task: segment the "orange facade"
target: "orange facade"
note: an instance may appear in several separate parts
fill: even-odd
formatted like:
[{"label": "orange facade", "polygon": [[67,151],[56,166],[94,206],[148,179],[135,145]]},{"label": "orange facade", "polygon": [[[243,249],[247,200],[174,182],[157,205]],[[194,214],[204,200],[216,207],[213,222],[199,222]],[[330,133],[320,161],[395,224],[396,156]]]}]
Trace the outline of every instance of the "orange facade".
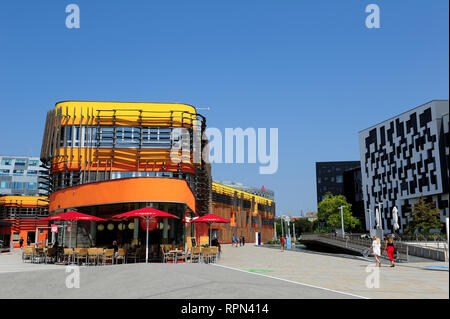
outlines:
[{"label": "orange facade", "polygon": [[193,211],[195,211],[195,197],[186,181],[180,179],[162,178],[147,178],[130,178],[99,182],[76,186],[57,191],[50,195],[50,212],[57,210],[69,209],[75,207],[135,202],[162,202],[181,203],[185,204]]},{"label": "orange facade", "polygon": [[[207,146],[208,141],[196,138],[204,136],[207,120],[191,105],[172,103],[146,103],[67,101],[58,103],[47,115],[40,158],[48,173],[49,210],[51,214],[69,210],[78,210],[90,214],[107,217],[125,210],[151,204],[160,209],[174,212],[178,217],[200,215],[212,212],[232,220],[231,225],[220,225],[221,241],[228,242],[233,231],[246,236],[251,242],[256,231],[262,232],[264,238],[269,238],[270,226],[261,223],[274,217],[266,211],[274,208],[271,200],[240,191],[236,203],[242,200],[241,207],[222,206],[214,199],[210,165],[200,156]],[[161,232],[162,242],[178,241],[183,240],[186,232],[176,221],[170,221]],[[127,230],[128,241],[139,242],[140,232]],[[208,235],[207,226],[199,225],[194,228],[197,235]],[[99,234],[100,240],[109,241],[115,236],[112,231]],[[95,225],[84,231],[94,238]],[[216,191],[222,193],[230,191],[216,185]],[[241,220],[244,216],[250,218],[244,225]],[[174,228],[183,235],[174,234]],[[177,135],[180,128],[183,134]],[[177,150],[176,145],[184,147]]]},{"label": "orange facade", "polygon": [[48,228],[48,222],[44,221],[40,221],[40,219],[48,216],[48,204],[45,197],[23,196],[4,196],[0,198],[0,218],[11,223],[9,228],[10,234],[10,241],[15,249],[20,247],[19,240],[23,238],[23,246],[28,246],[28,237],[30,240],[30,245],[44,246],[49,239],[48,236],[49,233]]}]

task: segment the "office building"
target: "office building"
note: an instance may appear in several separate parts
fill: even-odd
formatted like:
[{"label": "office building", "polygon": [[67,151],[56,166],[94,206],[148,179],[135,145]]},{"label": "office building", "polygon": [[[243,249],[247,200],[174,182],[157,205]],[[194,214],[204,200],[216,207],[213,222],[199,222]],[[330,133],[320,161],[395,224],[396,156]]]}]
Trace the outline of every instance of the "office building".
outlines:
[{"label": "office building", "polygon": [[325,197],[326,193],[330,192],[334,195],[344,195],[344,173],[346,170],[361,166],[359,161],[337,161],[335,162],[316,162],[316,176],[317,198],[318,205]]},{"label": "office building", "polygon": [[37,196],[43,192],[39,190],[40,179],[42,172],[44,169],[40,167],[40,161],[38,157],[0,155],[0,196],[4,195],[17,196]]},{"label": "office building", "polygon": [[419,196],[423,195],[426,199],[435,203],[436,207],[440,209],[442,221],[449,216],[449,201],[448,190],[449,168],[449,105],[448,100],[433,100],[359,132],[360,156],[364,203],[366,214],[366,229],[375,229],[375,208],[379,207],[381,216],[381,226],[385,233],[390,233],[394,231],[393,225],[392,210],[395,205],[398,209],[400,233],[409,221],[410,208]]}]

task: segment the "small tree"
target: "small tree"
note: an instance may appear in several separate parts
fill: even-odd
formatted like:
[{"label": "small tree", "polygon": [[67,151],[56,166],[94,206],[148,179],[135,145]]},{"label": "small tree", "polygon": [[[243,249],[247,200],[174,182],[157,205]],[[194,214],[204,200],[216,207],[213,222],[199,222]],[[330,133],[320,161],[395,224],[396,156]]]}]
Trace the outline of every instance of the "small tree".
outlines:
[{"label": "small tree", "polygon": [[343,212],[344,227],[348,229],[353,229],[358,226],[359,226],[360,222],[358,219],[352,216],[351,207],[352,205],[347,202],[345,196],[339,195],[334,196],[328,192],[323,200],[319,203],[318,208],[318,218],[319,222],[325,222],[325,231],[330,232],[334,229],[341,226],[341,212],[339,207],[344,205]]},{"label": "small tree", "polygon": [[428,202],[424,200],[423,196],[420,196],[413,206],[410,207],[411,211],[411,220],[405,228],[405,233],[413,233],[416,231],[425,233],[429,233],[430,229],[440,229],[443,227],[443,223],[440,221],[439,210],[433,202]]},{"label": "small tree", "polygon": [[295,230],[297,238],[300,234],[306,233],[309,233],[313,231],[313,223],[306,219],[299,219],[294,222],[295,226]]}]

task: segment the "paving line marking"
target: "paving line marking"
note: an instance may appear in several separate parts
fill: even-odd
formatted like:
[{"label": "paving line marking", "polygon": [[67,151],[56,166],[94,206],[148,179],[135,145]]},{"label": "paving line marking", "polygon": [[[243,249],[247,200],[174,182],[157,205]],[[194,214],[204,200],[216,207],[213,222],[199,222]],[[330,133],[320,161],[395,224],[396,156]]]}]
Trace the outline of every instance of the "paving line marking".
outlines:
[{"label": "paving line marking", "polygon": [[248,271],[235,268],[217,264],[211,263],[210,265],[221,267],[233,270],[240,271],[245,273],[250,274],[267,277],[268,278],[284,281],[291,283],[292,283],[305,286],[312,288],[320,289],[328,291],[337,293],[351,296],[363,299],[370,299],[370,298],[353,294],[335,290],[317,286],[312,285],[293,281],[286,279],[274,277],[259,273],[249,272]]}]

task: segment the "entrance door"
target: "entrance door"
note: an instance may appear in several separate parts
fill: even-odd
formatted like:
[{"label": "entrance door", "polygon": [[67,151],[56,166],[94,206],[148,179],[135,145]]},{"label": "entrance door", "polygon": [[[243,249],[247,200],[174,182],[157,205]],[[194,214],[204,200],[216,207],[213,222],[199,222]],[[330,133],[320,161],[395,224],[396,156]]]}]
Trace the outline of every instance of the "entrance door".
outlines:
[{"label": "entrance door", "polygon": [[36,232],[34,231],[28,231],[27,236],[27,243],[29,238],[30,243],[32,244],[36,242]]}]

